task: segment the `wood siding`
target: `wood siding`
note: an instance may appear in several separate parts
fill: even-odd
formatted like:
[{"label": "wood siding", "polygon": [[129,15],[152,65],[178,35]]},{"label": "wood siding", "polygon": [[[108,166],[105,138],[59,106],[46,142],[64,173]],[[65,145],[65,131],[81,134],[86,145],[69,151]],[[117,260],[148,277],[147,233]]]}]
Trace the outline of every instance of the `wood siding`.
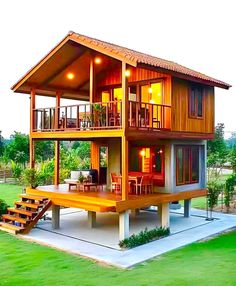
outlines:
[{"label": "wood siding", "polygon": [[189,115],[188,97],[189,91],[189,82],[179,79],[173,78],[172,85],[172,126],[171,130],[174,131],[188,132],[207,133],[214,133],[214,88],[207,86],[203,86],[203,116],[201,119],[195,118],[190,118]]},{"label": "wood siding", "polygon": [[[130,70],[130,76],[126,79],[128,79],[128,84],[130,84],[136,82],[142,82],[150,80],[161,79],[163,79],[164,87],[164,92],[165,104],[167,105],[171,105],[171,77],[170,75],[151,70],[142,68],[140,68],[129,67],[126,69]],[[99,88],[103,88],[116,85],[121,87],[121,69],[120,67],[116,67],[116,68],[109,70],[104,73],[102,78],[98,78],[97,81],[97,87]],[[101,100],[100,96],[98,94],[96,98],[98,102],[100,100]]]}]

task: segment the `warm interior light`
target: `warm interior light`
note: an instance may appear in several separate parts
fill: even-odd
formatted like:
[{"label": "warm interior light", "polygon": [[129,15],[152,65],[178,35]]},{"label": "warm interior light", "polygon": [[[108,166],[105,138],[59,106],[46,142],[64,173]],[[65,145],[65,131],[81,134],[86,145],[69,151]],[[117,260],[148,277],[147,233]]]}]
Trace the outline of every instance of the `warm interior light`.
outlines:
[{"label": "warm interior light", "polygon": [[131,73],[130,74],[130,70],[126,70],[125,72],[125,76],[128,77],[129,77]]},{"label": "warm interior light", "polygon": [[144,157],[146,153],[144,149],[143,148],[140,152],[140,154],[143,158]]},{"label": "warm interior light", "polygon": [[73,73],[69,72],[67,75],[67,78],[71,80],[75,78],[73,77],[75,77]]},{"label": "warm interior light", "polygon": [[96,57],[94,60],[94,61],[96,64],[100,64],[102,61],[100,57]]},{"label": "warm interior light", "polygon": [[152,88],[150,87],[149,86],[148,91],[151,95],[152,91]]},{"label": "warm interior light", "polygon": [[154,104],[154,100],[151,99],[149,102],[152,104]]}]

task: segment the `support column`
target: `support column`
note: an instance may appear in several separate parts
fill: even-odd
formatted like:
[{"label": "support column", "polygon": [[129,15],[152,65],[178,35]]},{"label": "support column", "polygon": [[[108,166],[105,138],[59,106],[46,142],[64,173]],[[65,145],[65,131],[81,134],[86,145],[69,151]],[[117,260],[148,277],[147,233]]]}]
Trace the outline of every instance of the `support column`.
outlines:
[{"label": "support column", "polygon": [[129,211],[128,210],[121,213],[119,213],[119,240],[122,240],[129,237]]},{"label": "support column", "polygon": [[191,199],[188,199],[184,200],[184,217],[190,217],[191,213],[190,215],[191,211]]},{"label": "support column", "polygon": [[128,180],[128,141],[125,134],[126,134],[126,130],[128,125],[128,83],[126,75],[126,63],[122,61],[122,113],[122,124],[123,134],[121,140],[121,148],[122,168],[121,167],[122,175],[122,200],[127,200],[128,198],[129,187]]},{"label": "support column", "polygon": [[159,205],[158,206],[158,224],[161,228],[162,227],[168,228],[170,224],[169,217],[169,203],[164,203]]},{"label": "support column", "polygon": [[53,205],[52,208],[52,229],[59,229],[60,227],[60,206],[56,205]]},{"label": "support column", "polygon": [[30,132],[29,147],[30,151],[29,153],[30,159],[29,157],[30,168],[34,168],[35,164],[35,142],[32,138],[32,133],[35,128],[35,113],[34,113],[36,98],[36,94],[34,89],[31,90],[30,99]]},{"label": "support column", "polygon": [[96,227],[96,212],[92,211],[88,211],[88,224],[90,228],[92,228]]},{"label": "support column", "polygon": [[94,58],[92,54],[91,53],[90,66],[90,89],[89,93],[90,103],[93,103],[94,91]]},{"label": "support column", "polygon": [[59,185],[60,181],[60,171],[59,173],[60,165],[60,141],[58,140],[56,141],[55,142],[55,152],[54,157],[55,155],[54,170],[54,185]]},{"label": "support column", "polygon": [[30,135],[29,144],[29,150],[30,148],[29,157],[30,157],[29,160],[31,170],[33,167],[34,169],[35,163],[35,143],[34,139],[30,138],[32,137]]},{"label": "support column", "polygon": [[91,144],[91,167],[92,169],[96,169],[98,172],[98,180],[99,182],[99,177],[100,173],[99,175],[100,167],[100,145],[96,142],[92,141]]},{"label": "support column", "polygon": [[134,209],[132,210],[131,211],[132,215],[135,217],[137,217],[140,213],[140,209]]}]

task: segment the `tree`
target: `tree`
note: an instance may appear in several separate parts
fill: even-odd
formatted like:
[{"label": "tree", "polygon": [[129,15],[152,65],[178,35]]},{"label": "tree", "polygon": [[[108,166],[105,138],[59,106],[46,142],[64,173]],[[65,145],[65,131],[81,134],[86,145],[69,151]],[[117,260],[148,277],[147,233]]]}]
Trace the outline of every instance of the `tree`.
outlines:
[{"label": "tree", "polygon": [[42,161],[42,162],[47,160],[53,158],[54,154],[54,142],[52,141],[36,141],[35,148],[35,153],[36,161]]},{"label": "tree", "polygon": [[4,141],[2,140],[4,140],[1,134],[2,131],[0,131],[0,156],[2,156],[4,151]]},{"label": "tree", "polygon": [[22,164],[24,167],[29,160],[29,136],[15,131],[15,133],[10,136],[10,141],[8,145],[6,145],[4,152],[4,156],[8,161],[12,160],[19,164]]},{"label": "tree", "polygon": [[86,159],[90,158],[91,154],[91,143],[87,141],[77,141],[73,144],[72,149],[76,149],[79,157],[83,160]]},{"label": "tree", "polygon": [[236,146],[235,144],[229,152],[229,157],[228,155],[229,161],[230,162],[234,172],[236,173]]},{"label": "tree", "polygon": [[220,172],[223,166],[227,161],[228,150],[224,139],[224,127],[225,127],[223,123],[218,123],[216,127],[215,128],[215,136],[213,140],[209,140],[207,146],[208,157],[207,162],[207,166],[212,169],[215,174],[215,175],[219,175]]}]

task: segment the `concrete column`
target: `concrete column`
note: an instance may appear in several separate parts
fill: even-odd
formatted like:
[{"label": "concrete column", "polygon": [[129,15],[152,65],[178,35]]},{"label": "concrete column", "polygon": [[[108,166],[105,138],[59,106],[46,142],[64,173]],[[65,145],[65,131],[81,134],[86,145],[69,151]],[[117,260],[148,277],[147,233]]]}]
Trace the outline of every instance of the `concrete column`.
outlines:
[{"label": "concrete column", "polygon": [[92,228],[96,227],[96,212],[90,211],[88,211],[88,224],[90,228]]},{"label": "concrete column", "polygon": [[164,203],[159,205],[158,206],[158,224],[160,227],[164,227],[168,228],[170,224],[169,213],[169,203]]},{"label": "concrete column", "polygon": [[140,213],[140,209],[134,209],[132,210],[131,211],[132,215],[135,217],[137,217]]},{"label": "concrete column", "polygon": [[191,199],[188,199],[184,200],[184,217],[190,217],[191,213],[190,215],[191,209]]},{"label": "concrete column", "polygon": [[52,208],[52,229],[59,229],[60,227],[60,206],[56,205],[53,205]]},{"label": "concrete column", "polygon": [[129,212],[127,209],[127,211],[120,213],[119,214],[119,240],[122,240],[129,237]]}]

